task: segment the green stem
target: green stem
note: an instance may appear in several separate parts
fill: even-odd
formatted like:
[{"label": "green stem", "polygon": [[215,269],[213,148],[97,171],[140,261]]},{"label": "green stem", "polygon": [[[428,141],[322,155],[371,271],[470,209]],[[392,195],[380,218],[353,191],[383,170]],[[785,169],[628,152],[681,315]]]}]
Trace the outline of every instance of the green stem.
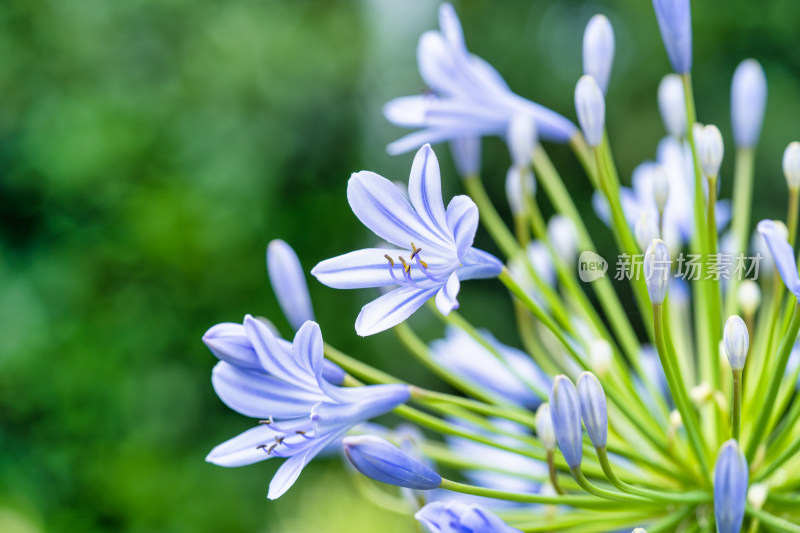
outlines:
[{"label": "green stem", "polygon": [[519,252],[519,247],[515,238],[502,219],[494,207],[478,175],[472,175],[467,177],[463,181],[464,185],[467,192],[479,208],[480,220],[498,246],[506,257],[513,257]]},{"label": "green stem", "polygon": [[[749,241],[750,219],[754,170],[755,166],[754,149],[750,148],[739,148],[736,153],[735,162],[733,192],[733,202],[731,228],[734,239],[734,251],[743,252],[747,250],[747,245]],[[736,293],[740,281],[732,276],[727,293],[728,297],[725,303],[725,312],[723,316],[729,316],[736,313],[737,305]]]},{"label": "green stem", "polygon": [[796,307],[788,330],[783,340],[778,354],[777,365],[772,368],[770,379],[762,405],[761,414],[757,418],[754,426],[749,436],[746,454],[748,461],[752,461],[756,451],[762,439],[766,424],[770,418],[774,401],[779,389],[792,348],[800,330],[800,302]]},{"label": "green stem", "polygon": [[738,441],[740,437],[741,405],[742,391],[742,380],[743,370],[733,370],[732,374],[733,378],[732,424],[732,437]]},{"label": "green stem", "polygon": [[580,487],[590,494],[610,500],[628,503],[653,503],[644,498],[632,495],[617,492],[609,491],[593,485],[587,480],[582,471],[580,466],[571,469],[574,478]]},{"label": "green stem", "polygon": [[746,504],[746,514],[759,520],[774,531],[785,533],[800,533],[800,525],[794,524],[788,521],[778,517],[770,513],[756,508],[750,504]]},{"label": "green stem", "polygon": [[555,465],[554,452],[552,449],[547,449],[547,459],[549,474],[549,478],[552,486],[556,493],[560,495],[565,495],[566,493],[561,487],[558,478],[556,467]]},{"label": "green stem", "polygon": [[600,509],[607,508],[608,502],[602,499],[591,496],[577,495],[565,495],[549,496],[537,494],[520,493],[504,491],[469,485],[443,478],[440,488],[446,490],[490,498],[523,503],[528,503],[562,505],[569,505],[577,507],[592,509]]}]

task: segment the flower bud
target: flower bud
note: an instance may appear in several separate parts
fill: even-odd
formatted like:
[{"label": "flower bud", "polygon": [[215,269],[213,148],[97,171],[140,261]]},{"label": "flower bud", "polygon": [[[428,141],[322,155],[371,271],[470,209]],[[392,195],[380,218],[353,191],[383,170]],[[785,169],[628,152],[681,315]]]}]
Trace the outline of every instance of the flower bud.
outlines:
[{"label": "flower bud", "polygon": [[645,277],[646,285],[650,299],[652,304],[662,304],[665,297],[669,283],[670,271],[670,255],[666,245],[663,241],[657,239],[652,241],[645,253],[643,261],[643,273]]},{"label": "flower bud", "polygon": [[800,142],[790,142],[785,151],[783,157],[783,171],[788,185],[790,189],[797,189],[800,185]]},{"label": "flower bud", "polygon": [[550,400],[550,405],[553,428],[559,448],[568,465],[572,469],[580,467],[582,459],[582,431],[579,402],[576,389],[568,377],[559,374],[554,380],[551,391]]},{"label": "flower bud", "polygon": [[781,221],[763,220],[757,224],[757,229],[765,241],[780,277],[790,292],[798,298],[800,298],[800,278],[793,248],[788,242],[788,229]]},{"label": "flower bud", "polygon": [[740,148],[751,148],[757,144],[760,134],[763,121],[767,95],[767,82],[763,69],[758,61],[751,59],[746,59],[739,64],[733,76],[731,92],[731,113],[734,141],[736,146]]},{"label": "flower bud", "polygon": [[749,336],[746,324],[739,316],[734,315],[729,317],[724,327],[723,340],[725,349],[731,369],[735,371],[741,371],[744,367],[749,347]]},{"label": "flower bud", "polygon": [[270,242],[267,249],[267,269],[270,282],[280,307],[293,329],[297,330],[308,320],[314,321],[314,316],[310,296],[301,264],[295,252],[286,242],[277,239]]},{"label": "flower bud", "polygon": [[675,72],[679,74],[687,74],[692,68],[692,41],[690,0],[653,0],[654,7],[661,35],[670,61]]},{"label": "flower bud", "polygon": [[518,114],[513,116],[509,123],[507,134],[507,141],[513,164],[516,167],[526,167],[530,166],[533,150],[537,142],[537,134],[534,119],[530,115],[524,114]]},{"label": "flower bud", "polygon": [[698,158],[701,164],[704,175],[709,178],[715,178],[718,176],[724,152],[723,140],[719,129],[713,125],[705,125],[696,140],[697,146]]},{"label": "flower bud", "polygon": [[535,419],[536,432],[540,441],[546,450],[554,450],[556,443],[556,437],[555,437],[549,404],[545,402],[540,405],[536,412]]},{"label": "flower bud", "polygon": [[490,511],[476,504],[469,504],[454,500],[449,501],[438,501],[425,505],[414,517],[425,526],[425,530],[437,533],[520,533],[520,531],[508,525],[499,517]]},{"label": "flower bud", "polygon": [[597,448],[604,448],[607,443],[608,426],[606,396],[602,387],[595,375],[590,372],[584,372],[579,378],[577,384],[581,415],[591,442]]},{"label": "flower bud", "polygon": [[369,435],[346,437],[343,441],[343,446],[346,456],[356,469],[366,476],[381,482],[402,487],[421,490],[430,490],[439,487],[442,480],[441,476],[421,462],[411,457],[384,439]]},{"label": "flower bud", "polygon": [[745,510],[749,477],[747,461],[739,448],[736,440],[732,439],[723,444],[717,457],[714,473],[714,509],[718,533],[738,533],[742,526]]},{"label": "flower bud", "polygon": [[514,165],[509,168],[506,178],[506,193],[510,208],[513,215],[520,215],[526,211],[525,195],[531,196],[535,195],[536,185],[531,169],[527,167],[521,167]]},{"label": "flower bud", "polygon": [[669,197],[669,176],[663,166],[659,164],[654,164],[651,172],[651,176],[653,188],[653,193],[655,202],[659,211],[663,212]]},{"label": "flower bud", "polygon": [[552,216],[548,223],[547,232],[548,238],[553,247],[555,253],[566,265],[574,265],[577,255],[578,237],[577,230],[572,220],[564,215],[557,214]]},{"label": "flower bud", "polygon": [[755,483],[749,487],[747,498],[748,503],[760,510],[766,502],[769,492],[769,486],[765,483]]},{"label": "flower bud", "polygon": [[647,533],[647,531],[643,528],[641,528],[637,527],[632,530],[632,533]]},{"label": "flower bud", "polygon": [[481,158],[481,137],[466,136],[451,140],[450,145],[451,152],[457,172],[463,178],[480,174]]},{"label": "flower bud", "polygon": [[666,129],[669,134],[676,138],[681,138],[685,136],[687,131],[687,120],[683,84],[681,78],[676,74],[668,74],[661,80],[658,90],[658,102],[660,113]]},{"label": "flower bud", "polygon": [[613,355],[612,348],[608,341],[598,338],[591,342],[589,346],[589,355],[590,365],[596,374],[602,377],[606,375],[611,366]]},{"label": "flower bud", "polygon": [[615,45],[612,25],[606,16],[599,14],[592,17],[586,27],[583,39],[583,73],[594,77],[604,95],[607,91],[608,83],[613,62]]},{"label": "flower bud", "polygon": [[637,243],[642,251],[646,250],[652,241],[660,237],[656,216],[652,211],[647,210],[642,211],[634,226],[634,235]]},{"label": "flower bud", "polygon": [[605,105],[603,93],[594,78],[588,75],[584,75],[579,80],[576,86],[574,100],[579,123],[587,143],[593,147],[600,145],[603,139],[603,135],[605,126]]},{"label": "flower bud", "polygon": [[737,298],[739,306],[746,317],[753,317],[761,302],[761,290],[759,286],[754,280],[747,279],[742,281],[737,290]]}]

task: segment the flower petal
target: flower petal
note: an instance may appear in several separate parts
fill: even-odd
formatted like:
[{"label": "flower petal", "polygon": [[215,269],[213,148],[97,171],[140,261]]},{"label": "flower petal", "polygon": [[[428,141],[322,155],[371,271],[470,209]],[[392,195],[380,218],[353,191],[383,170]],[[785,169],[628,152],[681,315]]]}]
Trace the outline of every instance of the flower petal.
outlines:
[{"label": "flower petal", "polygon": [[458,275],[460,280],[479,279],[484,279],[493,278],[499,276],[503,269],[503,263],[492,255],[484,251],[474,248],[470,248],[463,260],[463,266],[458,269]]},{"label": "flower petal", "polygon": [[257,418],[268,418],[272,416],[279,419],[300,417],[309,414],[313,405],[328,398],[317,389],[302,388],[286,383],[276,377],[235,366],[221,360],[212,370],[212,385],[219,398],[230,408],[246,416]]},{"label": "flower petal", "polygon": [[458,257],[463,260],[473,243],[479,220],[479,214],[477,206],[472,199],[465,195],[454,196],[448,205],[446,213],[447,225],[450,230],[454,235]]},{"label": "flower petal", "polygon": [[763,236],[772,255],[779,273],[789,291],[793,293],[796,297],[800,298],[800,276],[792,247],[788,242],[773,220],[762,220],[757,227],[759,233]]},{"label": "flower petal", "polygon": [[368,288],[392,285],[396,284],[390,273],[390,264],[385,255],[393,256],[393,261],[397,261],[397,249],[369,248],[354,251],[320,262],[312,269],[311,274],[326,286],[339,289]]},{"label": "flower petal", "polygon": [[287,351],[268,327],[260,321],[247,314],[244,323],[244,327],[265,371],[273,375],[280,380],[298,387],[316,389],[316,381],[311,373],[303,368],[293,359],[291,350]]},{"label": "flower petal", "polygon": [[242,324],[230,323],[220,323],[210,328],[204,335],[202,339],[206,345],[217,358],[235,365],[256,370],[262,370],[259,359],[248,338]]},{"label": "flower petal", "polygon": [[413,240],[418,245],[436,242],[435,248],[445,245],[440,239],[436,239],[394,183],[372,172],[364,171],[352,175],[348,183],[347,196],[351,208],[361,222],[381,238],[401,248],[410,249],[410,244]]},{"label": "flower petal", "polygon": [[313,407],[311,413],[311,420],[316,433],[322,435],[348,429],[355,425],[385,414],[408,400],[410,396],[409,386],[403,384],[387,384],[338,389],[338,403],[330,401],[323,401]]},{"label": "flower petal", "polygon": [[307,321],[300,327],[295,336],[293,343],[293,355],[296,362],[319,381],[323,371],[324,350],[321,332],[319,325],[315,322],[311,321]]},{"label": "flower petal", "polygon": [[290,325],[296,330],[307,320],[315,320],[310,297],[303,269],[295,252],[286,242],[277,239],[270,242],[267,249],[267,270],[271,285],[280,306]]},{"label": "flower petal", "polygon": [[297,479],[305,466],[318,454],[335,439],[343,437],[339,434],[320,439],[311,447],[303,453],[291,457],[284,462],[273,477],[270,483],[267,497],[272,500],[276,499],[283,495],[294,483]]},{"label": "flower petal", "polygon": [[437,292],[439,286],[427,289],[420,289],[409,287],[398,288],[376,299],[363,307],[356,321],[356,332],[361,336],[368,336],[386,330],[402,322],[412,314]]},{"label": "flower petal", "polygon": [[274,457],[266,453],[266,450],[256,447],[274,440],[279,434],[269,426],[262,424],[246,431],[231,439],[216,446],[206,457],[206,461],[223,467],[234,467],[247,465]]},{"label": "flower petal", "polygon": [[410,173],[408,190],[411,203],[424,222],[445,241],[450,239],[441,191],[441,179],[438,161],[435,154],[429,144],[425,144],[417,153],[414,159]]},{"label": "flower petal", "polygon": [[442,314],[446,316],[452,311],[458,308],[459,304],[457,300],[457,296],[460,289],[460,284],[457,273],[453,272],[449,277],[447,281],[436,294],[435,301],[437,308]]}]

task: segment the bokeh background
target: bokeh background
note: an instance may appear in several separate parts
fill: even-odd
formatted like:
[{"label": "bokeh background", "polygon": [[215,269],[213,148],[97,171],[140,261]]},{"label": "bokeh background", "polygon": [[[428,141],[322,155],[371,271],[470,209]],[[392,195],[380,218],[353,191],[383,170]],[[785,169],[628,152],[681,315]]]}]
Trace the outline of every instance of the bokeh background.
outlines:
[{"label": "bokeh background", "polygon": [[[252,313],[270,317],[289,336],[265,276],[264,249],[271,238],[283,238],[294,246],[307,270],[320,260],[369,243],[371,237],[346,207],[345,188],[350,171],[369,169],[395,179],[406,179],[412,156],[388,157],[383,147],[403,132],[383,120],[380,106],[390,98],[424,90],[415,65],[416,40],[423,31],[436,27],[437,2],[418,0],[129,0],[6,0],[0,3],[0,532],[15,533],[55,531],[196,532],[412,532],[410,519],[383,511],[362,498],[336,458],[313,463],[284,498],[268,503],[265,490],[277,462],[230,470],[204,463],[205,454],[216,444],[249,427],[250,421],[226,408],[214,395],[209,378],[214,359],[199,340],[207,327]],[[572,91],[580,72],[581,36],[589,16],[601,11],[611,18],[617,37],[617,54],[608,99],[609,131],[624,180],[638,162],[652,157],[663,131],[657,111],[656,86],[669,67],[649,1],[479,0],[456,2],[470,49],[494,64],[516,91],[573,118]],[[759,59],[767,72],[770,90],[765,129],[758,155],[755,217],[783,214],[785,195],[779,159],[787,142],[800,138],[800,12],[794,0],[694,1],[695,79],[700,121],[717,123],[729,141],[729,84],[736,63],[747,56]],[[407,379],[439,386],[398,348],[391,333],[359,340],[351,327],[359,308],[372,296],[368,291],[339,292],[310,283],[318,320],[328,342]],[[474,282],[462,295],[462,312],[510,344],[517,344],[504,292],[493,282]],[[502,184],[509,157],[499,139],[485,142],[484,173],[488,188],[506,215]],[[567,149],[556,146],[550,151],[591,221],[587,183]],[[461,192],[447,149],[439,149],[447,195]],[[441,333],[439,324],[422,316],[414,322],[429,337]],[[723,197],[730,191],[731,161],[723,165]],[[596,239],[611,243],[599,224]],[[485,235],[479,234],[480,245],[491,250]]]}]

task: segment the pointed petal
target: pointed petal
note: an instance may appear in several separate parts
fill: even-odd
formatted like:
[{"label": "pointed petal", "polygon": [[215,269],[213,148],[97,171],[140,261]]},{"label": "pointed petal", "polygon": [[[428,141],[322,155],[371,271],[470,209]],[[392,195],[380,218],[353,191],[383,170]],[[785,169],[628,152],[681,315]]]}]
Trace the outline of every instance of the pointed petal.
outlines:
[{"label": "pointed petal", "polygon": [[416,95],[396,98],[386,103],[383,108],[384,115],[388,121],[395,125],[409,127],[418,127],[425,124],[426,114],[433,103],[438,99],[435,95]]},{"label": "pointed petal", "polygon": [[410,173],[408,190],[411,203],[424,222],[444,240],[451,240],[447,230],[447,224],[441,190],[441,179],[438,161],[430,145],[426,143],[417,153],[414,159]]},{"label": "pointed petal", "polygon": [[234,467],[247,465],[274,457],[266,453],[264,449],[256,448],[260,445],[274,440],[278,434],[267,425],[260,425],[246,431],[235,437],[215,447],[206,457],[206,461],[223,467]]},{"label": "pointed petal", "polygon": [[297,387],[286,383],[272,376],[237,367],[221,360],[212,370],[212,385],[219,398],[230,408],[246,416],[257,418],[267,418],[271,416],[279,419],[300,417],[308,414],[313,406],[327,397],[317,390]]},{"label": "pointed petal", "polygon": [[436,248],[445,244],[427,228],[420,217],[414,210],[408,200],[403,196],[394,183],[372,172],[364,171],[352,175],[348,183],[347,196],[351,208],[361,222],[381,238],[401,248],[409,249],[412,241],[419,245],[435,242]]},{"label": "pointed petal", "polygon": [[319,326],[316,322],[306,321],[300,328],[295,336],[293,344],[293,355],[296,362],[308,372],[315,377],[318,382],[321,377],[323,369],[324,351],[322,334]]},{"label": "pointed petal", "polygon": [[445,95],[452,94],[458,82],[458,75],[450,46],[441,33],[434,31],[427,31],[421,36],[417,48],[417,61],[420,74],[425,83],[436,92]]},{"label": "pointed petal", "polygon": [[453,48],[466,54],[466,47],[464,39],[463,30],[459,19],[452,5],[448,3],[440,5],[439,12],[439,25],[442,33],[447,41]]},{"label": "pointed petal", "polygon": [[489,134],[487,132],[476,130],[463,131],[456,127],[432,128],[425,129],[411,133],[391,143],[387,147],[387,152],[391,155],[397,155],[405,153],[418,148],[427,143],[434,144],[453,140],[461,137],[465,135],[476,135],[480,136]]},{"label": "pointed petal", "polygon": [[436,293],[435,302],[437,308],[442,314],[446,316],[452,311],[458,308],[459,304],[457,300],[457,296],[460,289],[460,284],[457,273],[453,272],[448,279],[445,285]]},{"label": "pointed petal", "polygon": [[796,297],[800,298],[800,279],[793,249],[775,223],[771,220],[762,220],[757,227],[759,233],[763,236],[772,255],[779,273],[789,291],[793,293]]},{"label": "pointed petal", "polygon": [[454,197],[448,205],[446,215],[448,227],[453,234],[455,239],[457,252],[459,259],[463,260],[473,243],[479,220],[479,214],[477,206],[468,196],[462,195]]},{"label": "pointed petal", "polygon": [[271,285],[282,311],[293,329],[297,330],[306,320],[314,320],[314,316],[310,296],[302,267],[294,250],[285,242],[281,240],[274,240],[269,243],[267,250],[267,270]]},{"label": "pointed petal", "polygon": [[341,438],[343,435],[332,435],[324,439],[320,439],[311,447],[305,452],[291,457],[284,462],[273,477],[270,483],[268,493],[268,498],[272,500],[276,499],[283,495],[294,483],[297,479],[305,466],[330,443],[337,438]]},{"label": "pointed petal", "polygon": [[355,425],[385,414],[408,400],[410,396],[409,386],[403,384],[388,384],[339,389],[338,403],[329,401],[321,402],[313,407],[310,415],[316,434],[321,435],[349,429]]},{"label": "pointed petal", "polygon": [[363,307],[356,321],[356,331],[361,336],[368,336],[388,329],[402,322],[412,314],[437,292],[438,287],[427,289],[418,289],[410,287],[402,287],[394,290],[376,299]]},{"label": "pointed petal", "polygon": [[245,317],[244,327],[265,371],[288,384],[292,384],[300,388],[307,388],[316,389],[316,381],[311,373],[303,368],[293,359],[291,350],[287,351],[267,326],[260,321],[249,315]]},{"label": "pointed petal", "polygon": [[487,279],[499,276],[503,269],[503,263],[492,255],[484,251],[475,248],[471,248],[463,259],[463,266],[458,269],[458,275],[460,280],[479,279]]},{"label": "pointed petal", "polygon": [[256,370],[261,370],[261,365],[256,353],[249,340],[242,324],[230,323],[220,323],[210,328],[204,335],[202,339],[206,345],[217,358],[235,365]]},{"label": "pointed petal", "polygon": [[[398,250],[385,248],[368,248],[347,253],[321,262],[312,269],[311,274],[326,286],[339,289],[368,288],[386,286],[396,284],[390,274],[390,263],[384,256],[388,255],[397,261]],[[410,242],[405,246],[410,246]]]}]

